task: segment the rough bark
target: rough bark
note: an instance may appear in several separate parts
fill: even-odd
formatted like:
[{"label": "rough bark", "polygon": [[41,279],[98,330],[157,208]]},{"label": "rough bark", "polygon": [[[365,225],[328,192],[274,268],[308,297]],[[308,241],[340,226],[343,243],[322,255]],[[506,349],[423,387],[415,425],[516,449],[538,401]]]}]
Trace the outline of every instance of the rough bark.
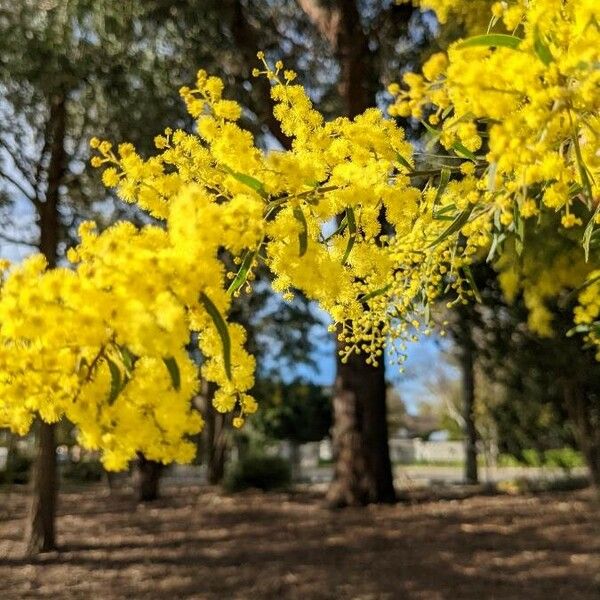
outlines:
[{"label": "rough bark", "polygon": [[[352,356],[346,364],[342,363],[338,351],[336,383],[333,402],[334,416],[333,438],[335,467],[334,478],[327,496],[330,505],[338,507],[395,501],[395,495],[388,443],[385,371],[383,360],[377,368],[366,364],[364,355]],[[353,0],[340,0],[328,8],[315,0],[297,0],[299,5],[320,34],[329,42],[340,67],[338,90],[345,115],[352,118],[374,104],[374,91],[369,89],[371,60],[367,37],[362,26],[357,2]]]},{"label": "rough bark", "polygon": [[162,463],[152,460],[147,459],[142,453],[138,453],[138,459],[136,463],[134,476],[134,480],[137,502],[151,502],[157,500],[160,495],[160,480],[162,471],[164,467]]},{"label": "rough bark", "polygon": [[474,370],[474,350],[472,344],[466,339],[461,351],[462,384],[463,394],[463,410],[465,442],[465,479],[466,483],[473,484],[478,483],[477,445],[477,432],[475,422],[475,393]]},{"label": "rough bark", "polygon": [[565,405],[571,421],[573,423],[575,436],[580,450],[584,456],[589,472],[591,482],[600,495],[600,428],[598,424],[600,417],[600,407],[595,397],[589,398],[582,387],[576,380],[564,379],[563,384],[563,392]]},{"label": "rough bark", "polygon": [[213,485],[221,483],[224,477],[227,452],[228,447],[227,440],[226,420],[224,415],[215,410],[212,404],[212,399],[216,389],[215,384],[208,382],[204,384],[205,407],[204,414],[205,423],[206,441],[205,451],[207,471],[207,482]]},{"label": "rough bark", "polygon": [[[51,424],[40,422],[37,431],[37,453],[32,475],[32,497],[25,529],[25,541],[28,555],[53,550],[56,545],[54,528],[57,496],[57,471],[55,445],[55,424]],[[51,99],[48,126],[49,140],[45,140],[49,155],[47,174],[47,189],[43,200],[36,198],[35,206],[37,210],[40,233],[39,249],[46,259],[49,267],[56,266],[59,238],[59,212],[60,188],[66,168],[67,158],[64,146],[66,131],[66,100],[63,94]],[[40,163],[46,159],[42,156]]]},{"label": "rough bark", "polygon": [[53,550],[56,546],[55,537],[55,526],[57,475],[55,452],[55,425],[39,421],[37,425],[36,440],[36,456],[32,474],[32,496],[25,529],[26,553],[32,555]]},{"label": "rough bark", "polygon": [[[225,6],[229,8],[231,31],[237,47],[243,57],[243,63],[249,72],[253,66],[257,66],[256,51],[262,47],[260,33],[250,21],[243,3],[239,0],[226,0]],[[252,79],[252,85],[259,89],[259,96],[264,99],[257,108],[260,112],[259,116],[262,122],[267,126],[269,131],[278,141],[284,149],[290,149],[292,140],[282,132],[279,122],[273,114],[273,102],[270,95],[271,83],[264,77]]]},{"label": "rough bark", "polygon": [[334,417],[334,425],[332,433],[335,465],[334,479],[327,493],[327,500],[331,507],[358,506],[373,503],[391,503],[395,501],[392,472],[388,446],[387,425],[387,410],[385,400],[385,376],[383,364],[377,367],[366,365],[363,356],[353,355],[345,364],[339,361],[333,399]]}]

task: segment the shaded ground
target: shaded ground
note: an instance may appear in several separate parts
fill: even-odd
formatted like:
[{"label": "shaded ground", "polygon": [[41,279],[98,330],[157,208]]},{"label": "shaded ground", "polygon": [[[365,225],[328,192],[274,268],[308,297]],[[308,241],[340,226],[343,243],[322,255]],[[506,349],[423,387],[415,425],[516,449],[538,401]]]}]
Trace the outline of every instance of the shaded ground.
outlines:
[{"label": "shaded ground", "polygon": [[27,598],[82,599],[142,598],[253,599],[340,599],[381,600],[386,599],[541,598],[600,599],[600,512],[589,491],[525,497],[494,496],[331,512],[321,506],[319,498],[308,493],[266,495],[256,492],[229,497],[207,487],[167,488],[164,499],[153,505],[136,507],[125,494],[110,497],[102,486],[62,494],[58,527],[61,549],[31,562],[23,558],[20,540],[25,498],[23,492],[0,493],[0,599],[7,600]]}]

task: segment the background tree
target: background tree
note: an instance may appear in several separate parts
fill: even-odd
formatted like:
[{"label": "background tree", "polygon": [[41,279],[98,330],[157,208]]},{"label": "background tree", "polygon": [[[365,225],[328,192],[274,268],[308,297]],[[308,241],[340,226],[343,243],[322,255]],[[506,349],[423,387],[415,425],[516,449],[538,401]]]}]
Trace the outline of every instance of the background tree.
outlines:
[{"label": "background tree", "polygon": [[[256,90],[249,81],[249,65],[241,58],[234,29],[240,15],[228,17],[222,3],[193,1],[169,2],[160,1],[72,0],[65,2],[25,0],[19,3],[0,1],[0,81],[2,85],[0,111],[0,177],[3,203],[0,242],[9,243],[14,255],[35,247],[45,254],[49,266],[58,263],[74,236],[78,223],[92,216],[101,224],[107,224],[124,211],[135,218],[136,212],[108,199],[97,178],[88,168],[88,140],[95,135],[111,139],[132,141],[140,148],[151,148],[153,136],[178,117],[182,126],[188,123],[175,89],[192,80],[199,65],[237,81],[231,88],[240,91],[245,106],[253,106],[245,118],[262,135],[269,133],[259,128],[259,118],[269,111],[263,91]],[[54,425],[39,424],[36,469],[33,477],[34,495],[27,529],[28,549],[33,553],[55,547],[54,526],[56,475]]]}]

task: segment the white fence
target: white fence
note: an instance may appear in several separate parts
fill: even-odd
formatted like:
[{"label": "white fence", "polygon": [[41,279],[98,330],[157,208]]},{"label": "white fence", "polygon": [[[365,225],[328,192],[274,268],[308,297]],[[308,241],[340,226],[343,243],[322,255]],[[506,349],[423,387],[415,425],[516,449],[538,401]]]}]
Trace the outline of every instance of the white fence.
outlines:
[{"label": "white fence", "polygon": [[418,438],[410,439],[396,439],[392,438],[389,443],[390,447],[390,456],[392,461],[409,464],[421,462],[452,463],[465,461],[465,447],[463,442],[459,441],[424,441]]}]

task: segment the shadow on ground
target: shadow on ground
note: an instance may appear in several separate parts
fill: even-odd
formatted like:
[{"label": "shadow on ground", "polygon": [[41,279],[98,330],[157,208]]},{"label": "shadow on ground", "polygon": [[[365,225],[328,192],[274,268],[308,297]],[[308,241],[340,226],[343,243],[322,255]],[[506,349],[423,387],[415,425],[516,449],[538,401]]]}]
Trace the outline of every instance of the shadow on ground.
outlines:
[{"label": "shadow on ground", "polygon": [[24,559],[20,537],[26,497],[22,491],[0,494],[0,599],[5,600],[28,598],[116,598],[279,599],[302,600],[341,599],[372,600],[395,599],[546,598],[593,599],[600,598],[600,512],[589,491],[516,497],[501,496],[479,497],[330,512],[313,493],[269,494],[251,492],[231,497],[207,487],[168,488],[163,499],[152,505],[136,506],[126,494],[110,495],[101,487],[63,493],[58,524],[60,550],[33,560]]}]

